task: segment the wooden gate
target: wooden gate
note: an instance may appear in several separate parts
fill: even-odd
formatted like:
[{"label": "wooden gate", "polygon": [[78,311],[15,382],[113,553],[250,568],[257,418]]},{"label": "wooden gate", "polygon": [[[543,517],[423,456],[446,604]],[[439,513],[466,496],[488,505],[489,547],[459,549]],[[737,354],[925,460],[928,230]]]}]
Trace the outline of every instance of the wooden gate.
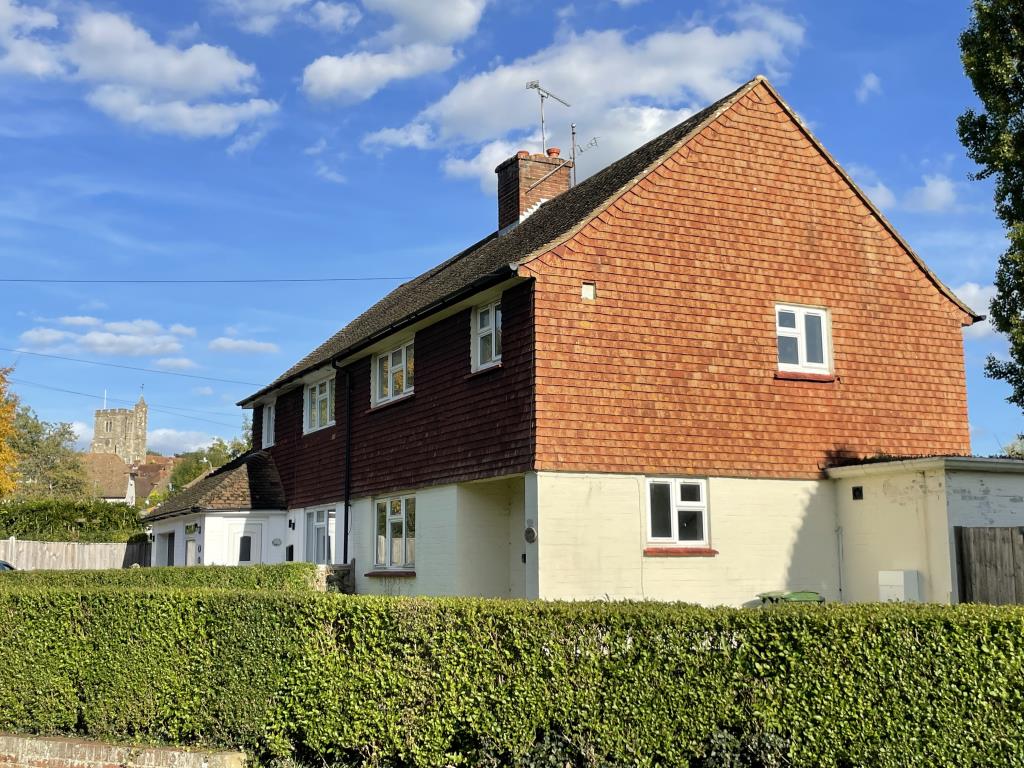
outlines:
[{"label": "wooden gate", "polygon": [[955,535],[960,602],[999,604],[1024,604],[1024,527],[955,527]]}]

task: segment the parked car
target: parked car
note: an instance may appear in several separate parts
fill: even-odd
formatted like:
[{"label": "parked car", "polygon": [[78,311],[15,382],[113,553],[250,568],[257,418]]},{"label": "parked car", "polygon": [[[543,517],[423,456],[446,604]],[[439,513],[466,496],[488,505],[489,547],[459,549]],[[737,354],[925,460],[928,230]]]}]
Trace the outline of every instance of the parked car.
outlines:
[{"label": "parked car", "polygon": [[13,565],[5,561],[0,560],[0,572],[17,570]]}]

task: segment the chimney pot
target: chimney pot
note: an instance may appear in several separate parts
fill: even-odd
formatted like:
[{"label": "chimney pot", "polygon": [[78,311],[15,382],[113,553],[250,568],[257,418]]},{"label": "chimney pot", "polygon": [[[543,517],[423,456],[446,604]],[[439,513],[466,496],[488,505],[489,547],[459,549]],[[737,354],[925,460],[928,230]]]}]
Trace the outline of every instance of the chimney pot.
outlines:
[{"label": "chimney pot", "polygon": [[528,151],[524,150],[519,150],[516,155],[516,157],[522,159],[527,158],[531,155]]},{"label": "chimney pot", "polygon": [[547,154],[549,157],[556,158],[560,156],[560,148],[556,147],[551,147],[547,149]]}]

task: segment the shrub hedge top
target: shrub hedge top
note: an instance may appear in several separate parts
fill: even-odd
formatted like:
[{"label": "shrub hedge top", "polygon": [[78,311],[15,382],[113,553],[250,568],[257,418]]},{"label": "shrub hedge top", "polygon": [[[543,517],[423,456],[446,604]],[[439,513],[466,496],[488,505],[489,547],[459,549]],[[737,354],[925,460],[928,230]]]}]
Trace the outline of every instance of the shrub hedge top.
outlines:
[{"label": "shrub hedge top", "polygon": [[43,499],[31,501],[12,501],[0,502],[0,538],[16,537],[21,539],[43,541],[122,542],[143,535],[137,508],[121,503],[110,503],[98,500],[80,501],[65,499]]},{"label": "shrub hedge top", "polygon": [[316,566],[309,563],[287,563],[278,565],[179,567],[135,568],[102,570],[34,571],[0,572],[0,591],[28,588],[85,589],[92,587],[140,588],[219,589],[266,591],[309,591],[315,588]]},{"label": "shrub hedge top", "polygon": [[981,607],[842,606],[743,611],[654,604],[569,604],[505,601],[352,597],[313,593],[237,593],[203,590],[41,590],[12,588],[0,593],[0,730],[76,733],[100,738],[243,746],[263,756],[293,757],[322,765],[415,766],[477,765],[492,766],[847,766],[1024,765],[1024,609]]}]

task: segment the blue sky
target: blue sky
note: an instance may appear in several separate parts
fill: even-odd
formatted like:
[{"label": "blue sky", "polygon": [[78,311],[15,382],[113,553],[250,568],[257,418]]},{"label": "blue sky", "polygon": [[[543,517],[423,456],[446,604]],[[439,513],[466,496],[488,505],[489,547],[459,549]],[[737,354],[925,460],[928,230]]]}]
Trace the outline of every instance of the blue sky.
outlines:
[{"label": "blue sky", "polygon": [[[0,351],[0,365],[17,363],[14,390],[45,419],[76,422],[87,440],[93,411],[105,390],[113,406],[135,400],[143,384],[150,405],[151,446],[164,452],[186,449],[237,431],[242,416],[232,403],[275,376],[389,289],[493,230],[496,222],[493,167],[516,149],[538,147],[536,95],[523,87],[534,78],[574,105],[548,108],[551,143],[567,147],[569,121],[577,122],[581,142],[596,141],[580,159],[581,176],[594,171],[760,72],[765,74],[945,282],[979,311],[986,311],[997,256],[1005,246],[987,183],[968,181],[971,166],[955,136],[955,116],[976,100],[960,67],[956,37],[967,22],[967,2],[716,2],[486,0],[180,0],[174,3],[119,0],[0,0],[0,277],[79,280],[372,277],[384,280],[256,285],[0,284],[0,346],[251,384],[147,373]],[[992,454],[1024,429],[1020,411],[1004,402],[1009,390],[981,373],[987,353],[1004,354],[1007,344],[986,325],[967,331],[966,354],[974,451]]]}]

